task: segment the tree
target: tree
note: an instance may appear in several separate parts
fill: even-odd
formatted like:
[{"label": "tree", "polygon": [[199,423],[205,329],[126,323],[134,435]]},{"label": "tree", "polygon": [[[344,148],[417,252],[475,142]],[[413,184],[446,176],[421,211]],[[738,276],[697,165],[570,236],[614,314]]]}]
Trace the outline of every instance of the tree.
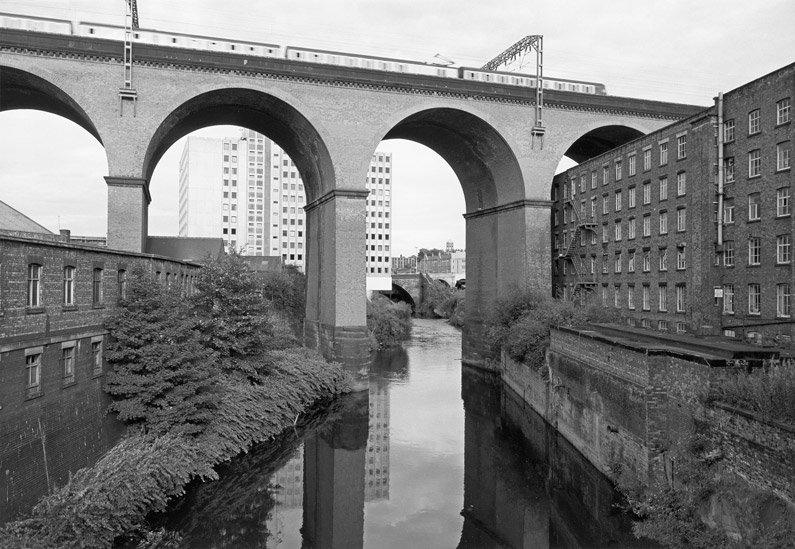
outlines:
[{"label": "tree", "polygon": [[213,416],[217,401],[215,384],[218,353],[202,344],[200,333],[195,329],[197,321],[177,290],[168,289],[157,283],[141,266],[132,271],[128,287],[128,297],[107,321],[106,325],[112,335],[108,348],[108,362],[112,367],[107,376],[106,391],[114,397],[112,407],[123,421],[143,424],[148,431],[164,432],[172,428],[192,434],[200,432]]}]

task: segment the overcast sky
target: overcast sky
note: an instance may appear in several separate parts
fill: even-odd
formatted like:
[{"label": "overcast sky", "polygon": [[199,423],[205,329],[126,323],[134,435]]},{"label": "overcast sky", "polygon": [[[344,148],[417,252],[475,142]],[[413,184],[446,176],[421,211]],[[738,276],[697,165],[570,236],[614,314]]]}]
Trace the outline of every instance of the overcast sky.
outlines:
[{"label": "overcast sky", "polygon": [[[386,0],[226,0],[138,0],[141,27],[273,43],[302,45],[429,61],[436,52],[465,65],[480,65],[526,34],[544,34],[545,75],[604,82],[609,94],[708,105],[717,91],[726,91],[792,62],[795,49],[795,0],[562,1]],[[104,234],[106,229],[106,163],[102,147],[83,129],[53,115],[29,111],[0,112],[0,198],[52,229],[69,228],[75,234]],[[431,151],[409,142],[383,142],[380,148],[394,152],[393,242],[396,253],[413,253],[419,247],[441,246],[450,238],[460,246],[464,244],[463,196],[452,170]],[[0,0],[0,11],[123,24],[124,0]],[[166,152],[151,181],[150,234],[177,234],[178,159],[182,141]],[[232,127],[201,130],[206,135],[234,134]]]}]

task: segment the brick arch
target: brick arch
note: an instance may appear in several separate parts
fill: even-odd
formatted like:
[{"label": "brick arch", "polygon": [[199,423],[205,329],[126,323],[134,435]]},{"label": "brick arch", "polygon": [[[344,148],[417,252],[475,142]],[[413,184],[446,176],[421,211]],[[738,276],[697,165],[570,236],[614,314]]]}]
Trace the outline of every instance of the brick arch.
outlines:
[{"label": "brick arch", "polygon": [[483,114],[474,110],[432,105],[423,105],[416,108],[398,113],[389,118],[377,134],[377,140],[372,145],[373,151],[380,141],[391,139],[403,139],[416,142],[429,148],[441,156],[454,171],[463,189],[467,213],[492,207],[525,197],[522,171],[513,150],[501,133],[487,119]]},{"label": "brick arch", "polygon": [[335,173],[328,149],[318,130],[298,109],[283,99],[268,93],[248,88],[224,88],[206,91],[193,96],[169,112],[160,123],[149,141],[144,158],[142,170],[143,179],[148,181],[162,155],[179,139],[196,130],[213,125],[236,125],[262,133],[281,146],[295,163],[304,183],[308,202],[334,187]]},{"label": "brick arch", "polygon": [[20,109],[29,109],[43,111],[63,117],[75,123],[85,129],[104,146],[102,138],[95,124],[78,102],[59,86],[43,77],[21,69],[0,65],[0,111],[4,111]]}]

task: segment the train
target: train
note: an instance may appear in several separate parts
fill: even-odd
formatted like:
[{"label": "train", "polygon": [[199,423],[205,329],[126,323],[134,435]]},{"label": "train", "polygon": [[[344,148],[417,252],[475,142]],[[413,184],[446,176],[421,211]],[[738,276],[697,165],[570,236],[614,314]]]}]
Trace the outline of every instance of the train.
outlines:
[{"label": "train", "polygon": [[[450,65],[362,55],[343,52],[228,39],[146,29],[133,29],[132,42],[197,50],[207,50],[237,55],[278,58],[301,62],[352,67],[381,71],[424,75],[442,78],[450,78],[532,88],[536,88],[536,76],[532,75],[502,71],[487,71],[474,67],[454,67]],[[94,22],[66,20],[7,13],[0,13],[0,28],[7,28],[47,33],[72,35],[122,41],[125,35],[125,27]],[[600,83],[549,77],[543,77],[543,89],[548,89],[596,95],[606,95],[605,85]]]}]

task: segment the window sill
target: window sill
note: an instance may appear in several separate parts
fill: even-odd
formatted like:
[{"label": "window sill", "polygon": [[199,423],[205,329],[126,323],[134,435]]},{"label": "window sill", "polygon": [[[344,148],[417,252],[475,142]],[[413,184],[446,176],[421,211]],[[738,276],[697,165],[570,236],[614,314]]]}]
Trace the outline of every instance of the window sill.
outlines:
[{"label": "window sill", "polygon": [[746,223],[752,223],[761,222],[761,218],[756,218],[752,219],[748,219]]},{"label": "window sill", "polygon": [[791,217],[791,214],[785,214],[783,215],[778,215],[774,218],[777,219],[785,219]]},{"label": "window sill", "polygon": [[791,264],[791,262],[776,262],[775,266],[776,264],[777,268],[778,266],[785,267],[789,267]]},{"label": "window sill", "polygon": [[756,175],[750,175],[746,178],[749,180],[757,179],[762,177],[761,173]]},{"label": "window sill", "polygon": [[91,378],[94,379],[98,378],[103,376],[104,372],[100,371],[98,372],[92,372],[92,374]]},{"label": "window sill", "polygon": [[68,380],[64,380],[62,384],[62,389],[63,389],[76,385],[76,381],[75,379],[72,379]]},{"label": "window sill", "polygon": [[[782,127],[787,126],[790,124],[790,120],[785,121],[787,122],[783,122],[775,125],[774,128],[778,128]],[[785,317],[788,318],[790,317]]]},{"label": "window sill", "polygon": [[77,305],[65,305],[63,306],[62,307],[62,312],[70,312],[79,310]]},{"label": "window sill", "polygon": [[31,392],[31,390],[27,388],[25,400],[27,401],[36,399],[37,398],[42,397],[44,393],[40,389],[35,392]]},{"label": "window sill", "polygon": [[103,303],[92,304],[92,309],[103,309],[105,308],[105,304]]},{"label": "window sill", "polygon": [[29,315],[37,314],[41,314],[45,312],[45,307],[27,307],[26,310],[26,314],[31,314]]},{"label": "window sill", "polygon": [[748,268],[757,268],[761,267],[761,263],[759,264],[749,264],[745,266]]},{"label": "window sill", "polygon": [[778,169],[773,173],[777,173],[776,174],[789,172],[791,171],[791,167],[787,166],[789,167]]},{"label": "window sill", "polygon": [[748,132],[747,137],[754,137],[762,134],[761,130],[753,133],[749,133]]},{"label": "window sill", "polygon": [[733,312],[725,312],[725,311],[721,314],[724,316],[733,316],[736,314]]}]

